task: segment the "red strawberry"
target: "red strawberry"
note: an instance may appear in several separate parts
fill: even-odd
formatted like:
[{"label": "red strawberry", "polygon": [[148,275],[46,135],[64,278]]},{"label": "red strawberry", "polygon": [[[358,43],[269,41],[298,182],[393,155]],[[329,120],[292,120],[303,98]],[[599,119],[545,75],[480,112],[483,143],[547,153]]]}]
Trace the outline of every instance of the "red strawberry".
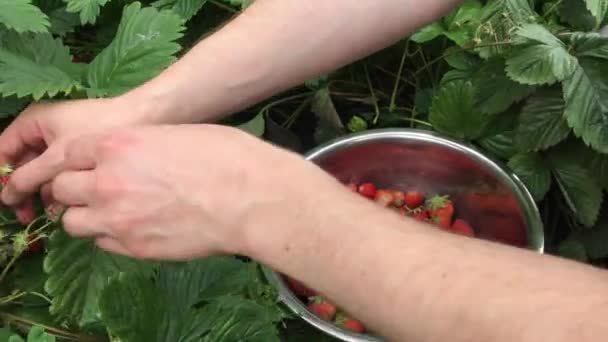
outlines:
[{"label": "red strawberry", "polygon": [[308,305],[309,310],[316,315],[322,319],[329,321],[333,320],[336,314],[337,310],[336,306],[332,304],[320,297],[314,297],[312,301]]},{"label": "red strawberry", "polygon": [[387,207],[391,205],[393,203],[394,199],[393,192],[390,190],[378,190],[376,193],[375,201],[383,206]]},{"label": "red strawberry", "polygon": [[425,199],[424,195],[419,192],[415,191],[409,191],[405,193],[405,197],[404,199],[405,203],[408,207],[413,209],[416,208],[420,207],[424,203]]},{"label": "red strawberry", "polygon": [[293,278],[286,276],[285,277],[285,278],[289,288],[298,296],[301,297],[312,297],[316,295],[316,292],[310,289],[305,285],[301,282]]},{"label": "red strawberry", "polygon": [[356,193],[357,191],[358,193],[358,188],[356,184],[354,183],[349,183],[347,186],[349,187],[351,191]]},{"label": "red strawberry", "polygon": [[393,205],[397,207],[402,207],[405,203],[405,194],[401,191],[395,190],[391,192],[393,193]]},{"label": "red strawberry", "polygon": [[34,241],[31,241],[35,238],[32,236],[29,237],[30,242],[28,246],[28,252],[32,254],[38,254],[42,251],[43,247],[43,244],[42,239],[39,238]]},{"label": "red strawberry", "polygon": [[423,222],[429,222],[430,220],[430,214],[428,210],[416,210],[411,213],[411,215],[417,220]]},{"label": "red strawberry", "polygon": [[8,184],[10,177],[5,175],[1,176],[0,177],[0,189]]},{"label": "red strawberry", "polygon": [[377,188],[373,183],[364,183],[359,186],[358,190],[360,194],[368,198],[372,199],[376,198]]},{"label": "red strawberry", "polygon": [[474,231],[470,224],[464,220],[460,219],[456,219],[452,225],[450,229],[456,233],[471,237],[474,237],[475,235]]},{"label": "red strawberry", "polygon": [[345,329],[353,331],[359,333],[364,333],[366,329],[360,321],[353,319],[348,319],[342,324]]},{"label": "red strawberry", "polygon": [[341,312],[336,315],[335,323],[339,326],[345,329],[356,332],[361,333],[365,332],[366,329],[360,321],[352,318],[347,315],[346,313],[342,312]]},{"label": "red strawberry", "polygon": [[451,225],[454,212],[454,207],[452,201],[448,199],[448,196],[436,196],[431,198],[429,206],[431,218],[435,224],[444,229],[449,229]]}]

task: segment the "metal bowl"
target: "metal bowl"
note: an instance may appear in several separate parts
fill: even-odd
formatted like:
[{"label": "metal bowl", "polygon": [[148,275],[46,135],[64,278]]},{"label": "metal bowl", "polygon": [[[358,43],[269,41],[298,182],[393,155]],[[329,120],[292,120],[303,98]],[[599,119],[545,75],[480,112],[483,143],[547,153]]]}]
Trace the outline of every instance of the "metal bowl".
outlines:
[{"label": "metal bowl", "polygon": [[[467,220],[474,227],[477,237],[522,248],[529,248],[540,253],[544,253],[544,236],[541,218],[534,200],[521,181],[503,165],[489,158],[473,147],[441,136],[433,132],[411,129],[380,129],[349,135],[327,143],[306,154],[305,158],[315,163],[344,183],[372,182],[382,188],[405,190],[416,189],[429,195],[446,193],[455,202],[456,216]],[[382,341],[380,337],[349,332],[319,318],[307,310],[306,305],[294,295],[283,280],[283,276],[266,267],[265,274],[270,283],[278,288],[280,299],[297,315],[315,327],[334,337],[346,342],[371,341]]]}]

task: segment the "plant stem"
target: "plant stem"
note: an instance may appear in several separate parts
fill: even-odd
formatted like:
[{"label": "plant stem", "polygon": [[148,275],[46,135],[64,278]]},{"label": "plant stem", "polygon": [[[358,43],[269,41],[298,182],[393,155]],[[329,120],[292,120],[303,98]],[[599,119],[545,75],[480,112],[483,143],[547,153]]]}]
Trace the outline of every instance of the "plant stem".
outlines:
[{"label": "plant stem", "polygon": [[298,107],[288,118],[284,124],[285,129],[289,129],[308,105],[312,102],[312,98],[308,98],[302,102]]},{"label": "plant stem", "polygon": [[563,2],[563,0],[560,0],[558,1],[552,5],[552,7],[548,9],[548,11],[543,15],[543,19],[547,19],[553,12],[559,8],[559,7]]},{"label": "plant stem", "polygon": [[23,327],[29,328],[33,326],[39,326],[45,329],[46,332],[52,335],[73,341],[80,341],[93,342],[104,341],[104,339],[95,336],[91,336],[76,334],[56,328],[46,325],[29,320],[9,313],[0,313],[0,319],[7,322],[19,325]]},{"label": "plant stem", "polygon": [[374,125],[377,124],[378,118],[379,120],[380,112],[376,95],[372,84],[366,63],[363,64],[364,67],[366,78],[368,85],[372,98],[374,104],[375,114],[373,121],[372,121]]},{"label": "plant stem", "polygon": [[390,101],[389,110],[391,112],[393,112],[395,107],[396,107],[396,100],[402,73],[403,75],[403,70],[405,63],[405,62],[409,48],[409,40],[407,40],[405,44],[404,50],[401,58],[400,63],[396,77],[394,86]]},{"label": "plant stem", "polygon": [[229,6],[219,2],[215,0],[211,0],[210,2],[218,7],[228,11],[232,13],[235,13],[239,12],[239,11]]}]

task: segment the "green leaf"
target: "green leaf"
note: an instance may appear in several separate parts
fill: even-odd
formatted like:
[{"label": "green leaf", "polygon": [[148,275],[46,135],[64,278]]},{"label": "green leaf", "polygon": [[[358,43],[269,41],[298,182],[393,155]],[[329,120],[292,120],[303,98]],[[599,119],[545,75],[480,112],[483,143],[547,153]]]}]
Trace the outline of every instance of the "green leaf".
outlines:
[{"label": "green leaf", "polygon": [[173,10],[186,20],[190,20],[193,16],[197,14],[208,1],[209,0],[177,0],[173,6]]},{"label": "green leaf", "polygon": [[536,44],[516,50],[507,61],[507,66],[506,71],[510,78],[522,84],[535,85],[551,84],[557,81],[562,81],[574,73],[576,69],[576,58],[569,54],[565,45],[556,37],[541,25],[533,24],[523,25],[517,32],[519,38]]},{"label": "green leaf", "polygon": [[608,38],[602,36],[598,33],[593,32],[591,33],[586,33],[576,32],[571,35],[570,40],[572,42],[575,55],[580,58],[581,57],[587,57],[600,58],[608,61]]},{"label": "green leaf", "polygon": [[330,90],[326,87],[324,87],[317,91],[316,91],[311,104],[311,110],[316,114],[319,119],[319,121],[329,129],[339,133],[343,132],[345,128],[338,113],[331,97]]},{"label": "green leaf", "polygon": [[485,125],[488,120],[479,110],[475,100],[476,96],[475,89],[471,82],[459,81],[455,81],[446,84],[440,89],[434,98],[431,106],[429,119],[434,128],[440,132],[447,134],[460,139],[472,140],[478,138],[481,134]]},{"label": "green leaf", "polygon": [[72,62],[69,48],[63,45],[60,39],[55,39],[49,34],[24,34],[20,35],[8,34],[0,39],[0,89],[0,94],[6,96],[16,95],[22,97],[31,95],[36,101],[47,95],[52,97],[60,93],[69,94],[73,91],[81,88],[76,67]]},{"label": "green leaf", "polygon": [[464,25],[472,21],[474,22],[478,21],[481,14],[482,6],[481,2],[478,0],[465,0],[460,6],[449,15],[445,19],[449,31],[454,31],[460,29]]},{"label": "green leaf", "polygon": [[435,39],[441,35],[445,32],[445,30],[440,22],[436,22],[431,24],[424,27],[417,32],[412,35],[410,39],[415,42],[420,44],[428,42]]},{"label": "green leaf", "polygon": [[499,158],[505,159],[505,160],[510,158],[519,152],[519,151],[514,142],[514,131],[509,131],[504,133],[503,133],[481,139],[478,143],[482,147],[488,152],[493,155]]},{"label": "green leaf", "polygon": [[578,240],[584,245],[587,256],[591,259],[601,259],[608,258],[608,221],[605,219],[599,222],[593,229],[583,232],[578,236]]},{"label": "green leaf", "polygon": [[521,153],[511,158],[508,165],[522,181],[530,192],[536,201],[540,201],[545,197],[551,186],[551,171],[544,161],[538,154],[532,153]]},{"label": "green leaf", "polygon": [[263,114],[259,114],[254,117],[254,118],[247,122],[239,126],[239,128],[255,136],[260,137],[264,134],[265,130],[265,121],[264,116]]},{"label": "green leaf", "polygon": [[[480,21],[482,23],[477,36],[480,44],[486,45],[503,42],[511,40],[516,28],[524,24],[536,21],[539,17],[532,9],[528,0],[490,0],[482,10]],[[483,58],[487,58],[506,53],[511,49],[511,45],[498,44],[493,46],[484,47],[476,49]]]},{"label": "green leaf", "polygon": [[27,101],[13,97],[8,98],[0,97],[0,119],[18,115],[25,107],[27,105]]},{"label": "green leaf", "polygon": [[560,16],[562,20],[569,24],[573,27],[577,29],[588,31],[593,30],[597,25],[596,19],[587,8],[586,5],[585,0],[564,0],[560,9]]},{"label": "green leaf", "polygon": [[60,228],[52,234],[49,242],[50,250],[44,262],[44,271],[49,275],[45,285],[45,290],[52,296],[51,313],[59,317],[75,322],[81,327],[99,320],[98,300],[102,290],[108,283],[110,277],[121,271],[132,273],[149,273],[149,265],[132,259],[108,253],[96,247],[94,242],[87,240],[73,239]]},{"label": "green leaf", "polygon": [[0,24],[3,24],[7,27],[20,33],[27,32],[44,33],[48,31],[50,24],[48,17],[37,7],[32,4],[30,0],[0,0]]},{"label": "green leaf", "polygon": [[564,82],[563,87],[564,96],[566,103],[565,116],[571,128],[573,129],[576,136],[581,137],[586,144],[603,153],[608,153],[608,79],[604,76],[608,74],[608,63],[595,59],[581,58],[574,74]]},{"label": "green leaf", "polygon": [[597,23],[602,23],[605,17],[608,12],[608,0],[585,0],[586,5],[588,9],[595,18]]},{"label": "green leaf", "polygon": [[589,173],[587,170],[580,165],[571,163],[568,156],[562,157],[558,155],[551,155],[550,160],[552,172],[566,202],[581,223],[587,227],[592,227],[595,223],[598,217],[603,198],[602,188]]},{"label": "green leaf", "polygon": [[516,144],[524,151],[538,151],[546,149],[564,140],[570,134],[570,128],[564,117],[565,104],[561,90],[548,90],[540,91],[527,100],[520,115],[516,136]]},{"label": "green leaf", "polygon": [[239,278],[234,276],[246,270],[250,265],[235,258],[227,257],[212,257],[207,259],[185,263],[164,263],[152,277],[139,274],[122,273],[113,279],[103,292],[100,299],[100,306],[103,319],[111,332],[125,342],[182,341],[235,341],[239,340],[266,341],[276,340],[275,323],[281,317],[277,314],[276,305],[266,307],[240,295],[211,297],[206,300],[200,310],[200,299],[208,292],[219,293],[245,287],[245,284],[255,280],[249,277]]},{"label": "green leaf", "polygon": [[479,68],[474,77],[474,83],[478,92],[477,97],[480,109],[487,114],[495,114],[500,113],[506,110],[513,104],[522,100],[531,94],[535,89],[534,87],[525,85],[515,82],[508,77],[505,72],[505,61],[501,58],[491,58]]},{"label": "green leaf", "polygon": [[94,59],[89,67],[87,76],[90,88],[88,91],[90,96],[99,97],[120,95],[154,77],[176,60],[175,54],[180,50],[180,45],[174,42],[181,37],[184,29],[183,20],[176,14],[169,10],[158,10],[152,7],[141,8],[141,3],[135,2],[126,6],[115,38],[109,46],[105,49]]},{"label": "green leaf", "polygon": [[585,247],[580,241],[573,239],[567,239],[561,243],[558,247],[557,254],[562,257],[581,262],[588,262],[588,257],[586,253]]},{"label": "green leaf", "polygon": [[450,66],[455,69],[464,71],[468,71],[472,70],[476,68],[480,65],[481,60],[474,55],[460,49],[452,47],[445,51],[445,60],[448,64]]},{"label": "green leaf", "polygon": [[99,16],[101,7],[111,0],[64,0],[67,4],[67,12],[72,13],[79,13],[81,22],[83,24],[95,24],[98,16]]},{"label": "green leaf", "polygon": [[47,334],[43,328],[39,326],[33,326],[28,333],[27,340],[27,342],[54,342],[57,340],[54,336]]}]

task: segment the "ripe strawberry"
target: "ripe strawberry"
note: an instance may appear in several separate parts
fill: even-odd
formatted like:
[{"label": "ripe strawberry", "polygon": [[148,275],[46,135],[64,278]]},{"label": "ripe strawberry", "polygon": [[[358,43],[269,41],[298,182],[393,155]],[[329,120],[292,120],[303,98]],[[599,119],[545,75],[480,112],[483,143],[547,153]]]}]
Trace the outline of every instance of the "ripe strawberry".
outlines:
[{"label": "ripe strawberry", "polygon": [[405,202],[405,195],[402,191],[396,190],[394,190],[392,191],[393,195],[393,205],[397,207],[401,207],[404,206]]},{"label": "ripe strawberry", "polygon": [[345,329],[359,333],[363,333],[366,330],[363,324],[358,320],[352,318],[347,315],[346,313],[341,312],[336,315],[335,324]]},{"label": "ripe strawberry", "polygon": [[301,282],[293,278],[286,276],[285,275],[285,279],[289,288],[298,296],[301,297],[311,297],[316,296],[316,292],[310,289],[305,285]]},{"label": "ripe strawberry", "polygon": [[427,210],[416,210],[411,212],[412,217],[413,217],[417,220],[423,222],[429,222],[430,220],[430,212]]},{"label": "ripe strawberry", "polygon": [[38,254],[41,252],[43,248],[43,244],[42,239],[39,238],[34,241],[31,241],[35,239],[33,238],[35,237],[31,236],[29,238],[30,241],[28,247],[28,253],[33,254]]},{"label": "ripe strawberry", "polygon": [[360,194],[368,198],[373,199],[376,197],[377,187],[372,183],[364,183],[359,186],[358,190]]},{"label": "ripe strawberry", "polygon": [[5,175],[1,176],[0,177],[0,189],[7,185],[10,179],[10,177]]},{"label": "ripe strawberry", "polygon": [[342,324],[345,329],[353,331],[359,333],[364,333],[366,329],[365,328],[363,324],[359,321],[354,319],[348,319]]},{"label": "ripe strawberry", "polygon": [[454,207],[452,201],[446,196],[436,196],[431,198],[429,202],[429,206],[431,218],[435,224],[444,229],[449,229],[451,225],[454,212]]},{"label": "ripe strawberry", "polygon": [[424,203],[425,199],[424,195],[417,191],[409,191],[405,193],[405,197],[404,199],[405,203],[408,207],[413,209],[416,208],[420,207]]},{"label": "ripe strawberry", "polygon": [[314,297],[312,301],[308,305],[309,310],[316,315],[322,319],[329,321],[333,320],[336,314],[337,310],[336,306],[331,303],[320,297]]},{"label": "ripe strawberry", "polygon": [[385,207],[387,207],[391,205],[392,204],[394,200],[393,191],[389,190],[378,190],[376,193],[375,201]]},{"label": "ripe strawberry", "polygon": [[471,237],[474,237],[475,235],[474,231],[470,224],[464,220],[460,219],[456,219],[452,225],[450,230],[456,233]]}]

